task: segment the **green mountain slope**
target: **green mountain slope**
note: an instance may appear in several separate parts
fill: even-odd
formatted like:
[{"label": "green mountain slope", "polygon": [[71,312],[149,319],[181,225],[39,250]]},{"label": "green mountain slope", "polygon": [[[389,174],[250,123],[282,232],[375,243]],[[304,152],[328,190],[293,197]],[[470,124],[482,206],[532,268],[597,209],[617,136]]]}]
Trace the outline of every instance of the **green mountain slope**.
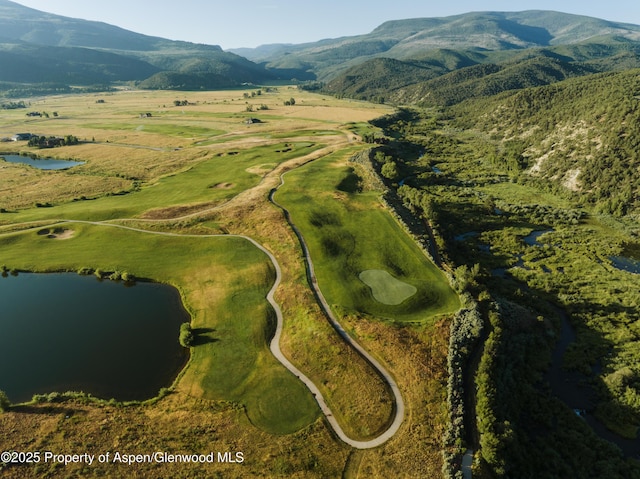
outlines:
[{"label": "green mountain slope", "polygon": [[[383,71],[378,68],[377,60],[369,60],[358,66],[349,69],[326,84],[325,90],[330,93],[362,99],[377,99],[384,97],[386,102],[398,104],[417,104],[425,106],[443,106],[455,104],[470,98],[494,95],[506,91],[550,84],[569,78],[601,72],[622,70],[640,67],[640,43],[626,38],[601,36],[589,41],[576,44],[524,49],[513,49],[481,52],[441,50],[430,51],[420,60],[397,61],[393,68]],[[416,64],[429,69],[430,79],[426,74],[421,77],[411,73]],[[381,83],[387,87],[387,92],[380,92]],[[443,60],[435,59],[444,56]]]},{"label": "green mountain slope", "polygon": [[107,52],[75,47],[63,47],[41,46],[25,44],[0,44],[0,81],[31,83],[50,82],[64,82],[76,84],[83,84],[106,83],[114,81],[142,80],[156,73],[159,69],[146,62],[133,58]]},{"label": "green mountain slope", "polygon": [[287,68],[293,66],[314,72],[322,81],[330,80],[346,70],[374,57],[383,57],[403,60],[423,57],[429,51],[444,49],[486,51],[518,50],[536,47],[545,47],[584,42],[598,37],[613,36],[634,41],[640,40],[640,26],[607,21],[589,17],[546,11],[526,11],[522,12],[479,12],[439,18],[425,18],[389,21],[384,23],[368,34],[321,41],[302,45],[266,45],[253,50],[246,49],[232,50],[274,68]]},{"label": "green mountain slope", "polygon": [[[188,85],[192,88],[212,88],[229,86],[247,82],[259,82],[275,78],[280,72],[269,72],[265,68],[237,55],[222,51],[219,46],[205,45],[170,40],[139,34],[100,22],[87,21],[49,14],[28,8],[8,0],[0,0],[0,80],[22,82],[64,82],[81,84],[106,83],[113,81],[144,80],[163,71],[165,73],[149,81],[157,87],[167,88],[176,84]],[[181,76],[179,83],[169,78],[176,73]]]},{"label": "green mountain slope", "polygon": [[537,178],[559,190],[576,194],[585,202],[596,206],[596,210],[621,216],[640,210],[640,70],[634,69],[628,71],[599,74],[576,78],[537,88],[526,88],[507,95],[470,100],[453,108],[449,113],[458,119],[460,127],[486,132],[490,131],[497,144],[496,161],[511,162],[523,168],[530,177]]}]

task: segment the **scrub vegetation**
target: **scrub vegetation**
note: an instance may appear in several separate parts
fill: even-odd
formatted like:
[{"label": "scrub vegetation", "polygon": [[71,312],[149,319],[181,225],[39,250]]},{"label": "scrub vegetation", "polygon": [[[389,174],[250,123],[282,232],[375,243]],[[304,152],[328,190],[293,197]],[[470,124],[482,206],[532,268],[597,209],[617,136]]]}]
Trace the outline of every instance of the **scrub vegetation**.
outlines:
[{"label": "scrub vegetation", "polygon": [[[483,338],[483,347],[462,362],[470,378],[453,385],[460,413],[451,417],[453,429],[461,427],[458,443],[450,442],[459,459],[446,457],[453,478],[465,446],[478,449],[474,477],[551,477],[577,474],[583,477],[639,477],[640,470],[629,449],[624,452],[600,437],[588,425],[599,424],[609,442],[636,438],[640,426],[636,375],[637,345],[634,332],[638,317],[638,274],[620,269],[615,257],[637,258],[638,228],[635,196],[623,197],[635,172],[621,178],[613,188],[606,178],[626,171],[621,161],[634,161],[635,152],[622,153],[631,145],[612,131],[623,127],[618,122],[589,124],[593,111],[606,107],[590,94],[591,81],[573,80],[561,84],[473,102],[447,110],[407,110],[377,122],[393,140],[378,157],[393,158],[406,181],[400,186],[392,184],[407,211],[423,219],[430,229],[441,257],[453,270],[455,287],[476,299],[482,320],[470,337]],[[599,91],[623,96],[638,72],[602,76],[593,80],[610,86]],[[559,168],[583,168],[578,190],[557,182]],[[584,125],[586,143],[577,139],[581,126],[559,133],[558,124]],[[531,159],[542,154],[554,130],[558,141],[542,161]],[[587,409],[559,400],[570,396],[587,398]],[[555,95],[568,109],[548,109],[547,97]],[[587,164],[611,160],[610,169],[588,169]],[[587,149],[583,161],[570,145]],[[619,117],[614,108],[604,115],[612,119]],[[464,326],[451,329],[464,339]],[[572,379],[554,381],[553,374]],[[583,448],[593,453],[575,454]],[[533,103],[519,103],[526,97]],[[624,130],[635,128],[632,121]],[[463,340],[460,347],[469,352]]]}]

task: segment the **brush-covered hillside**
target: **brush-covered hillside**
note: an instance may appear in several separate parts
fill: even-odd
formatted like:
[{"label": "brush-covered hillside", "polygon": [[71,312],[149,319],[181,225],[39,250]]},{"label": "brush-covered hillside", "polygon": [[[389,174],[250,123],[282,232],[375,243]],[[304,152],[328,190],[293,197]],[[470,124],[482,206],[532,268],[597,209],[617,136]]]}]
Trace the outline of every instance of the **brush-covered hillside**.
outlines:
[{"label": "brush-covered hillside", "polygon": [[557,190],[578,195],[584,202],[595,206],[597,210],[619,216],[640,211],[640,69],[600,74],[572,79],[537,88],[526,88],[511,94],[466,101],[446,111],[455,118],[460,127],[487,133],[496,141],[496,150],[490,154],[492,161],[501,162],[511,168],[525,171],[534,178],[544,179]]},{"label": "brush-covered hillside", "polygon": [[385,69],[380,68],[381,62],[391,62],[387,59],[373,59],[352,68],[324,84],[325,92],[359,99],[397,104],[411,104],[425,106],[448,106],[467,99],[494,95],[501,92],[551,84],[568,78],[610,71],[616,71],[640,67],[640,42],[620,37],[603,36],[591,39],[582,43],[521,50],[480,51],[474,50],[434,50],[426,52],[419,58],[408,60],[393,60],[393,65]]},{"label": "brush-covered hillside", "polygon": [[196,44],[143,35],[101,22],[89,21],[50,14],[29,8],[8,0],[0,0],[0,82],[5,82],[4,89],[16,87],[15,83],[62,83],[78,85],[106,84],[116,81],[139,81],[141,87],[163,89],[193,89],[227,87],[249,82],[258,83],[276,78],[279,72],[269,72],[263,67],[235,54],[223,51],[219,46]]}]

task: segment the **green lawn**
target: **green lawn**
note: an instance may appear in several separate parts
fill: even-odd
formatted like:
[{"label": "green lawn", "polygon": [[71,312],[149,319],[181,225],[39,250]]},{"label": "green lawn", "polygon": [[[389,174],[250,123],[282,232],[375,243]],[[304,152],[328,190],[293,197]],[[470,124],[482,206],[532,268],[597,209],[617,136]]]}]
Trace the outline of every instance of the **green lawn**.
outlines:
[{"label": "green lawn", "polygon": [[359,278],[371,288],[373,296],[378,302],[389,305],[396,305],[400,304],[418,292],[416,287],[407,283],[400,281],[395,278],[385,270],[367,270],[360,273]]},{"label": "green lawn", "polygon": [[[303,384],[274,358],[267,347],[274,328],[274,314],[265,298],[274,280],[273,268],[267,257],[245,239],[230,237],[201,238],[161,236],[130,231],[112,227],[68,223],[63,228],[74,230],[73,238],[63,240],[50,239],[34,230],[0,237],[0,259],[9,268],[33,271],[75,271],[82,267],[99,268],[105,271],[126,271],[136,276],[170,284],[178,288],[193,318],[193,328],[202,333],[192,350],[191,362],[177,387],[210,399],[233,401],[243,404],[252,423],[270,432],[281,434],[293,432],[315,421],[319,413],[315,400]],[[87,311],[87,322],[91,317],[91,311]]]},{"label": "green lawn", "polygon": [[86,127],[103,130],[143,131],[142,132],[185,138],[208,137],[217,136],[225,133],[225,131],[187,123],[180,124],[172,123],[171,124],[154,122],[152,120],[146,119],[138,123],[95,123],[83,125]]},{"label": "green lawn", "polygon": [[[222,202],[259,183],[261,176],[246,170],[250,168],[269,164],[276,165],[284,161],[313,152],[325,145],[306,142],[281,143],[228,153],[221,156],[211,156],[196,163],[186,171],[165,177],[152,184],[144,186],[139,190],[125,195],[104,197],[93,200],[72,202],[48,208],[36,208],[22,211],[10,218],[13,222],[37,220],[47,218],[80,219],[98,221],[112,219],[133,217],[149,209],[159,206],[165,207],[205,202]],[[222,189],[216,186],[226,183],[230,184]]]},{"label": "green lawn", "polygon": [[[358,180],[353,169],[341,162],[342,154],[311,163],[287,174],[283,185],[274,198],[291,212],[292,220],[300,229],[308,244],[320,286],[329,303],[351,312],[359,312],[398,321],[422,321],[435,315],[452,312],[459,308],[459,301],[444,275],[423,253],[381,204],[377,193],[369,192],[361,193],[353,192]],[[383,270],[401,282],[416,289],[416,293],[397,304],[385,304],[375,297],[371,288],[360,279],[360,273],[369,270]]]}]

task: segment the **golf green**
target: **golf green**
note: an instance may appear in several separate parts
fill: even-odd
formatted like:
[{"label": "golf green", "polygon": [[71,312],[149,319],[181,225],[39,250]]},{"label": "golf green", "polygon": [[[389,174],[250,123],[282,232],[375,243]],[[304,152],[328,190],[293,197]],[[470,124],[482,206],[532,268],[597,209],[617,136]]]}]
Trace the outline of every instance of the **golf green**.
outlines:
[{"label": "golf green", "polygon": [[360,280],[370,287],[374,298],[379,302],[388,305],[398,305],[415,294],[417,291],[417,287],[399,280],[395,278],[386,271],[377,269],[362,271],[359,276]]}]

